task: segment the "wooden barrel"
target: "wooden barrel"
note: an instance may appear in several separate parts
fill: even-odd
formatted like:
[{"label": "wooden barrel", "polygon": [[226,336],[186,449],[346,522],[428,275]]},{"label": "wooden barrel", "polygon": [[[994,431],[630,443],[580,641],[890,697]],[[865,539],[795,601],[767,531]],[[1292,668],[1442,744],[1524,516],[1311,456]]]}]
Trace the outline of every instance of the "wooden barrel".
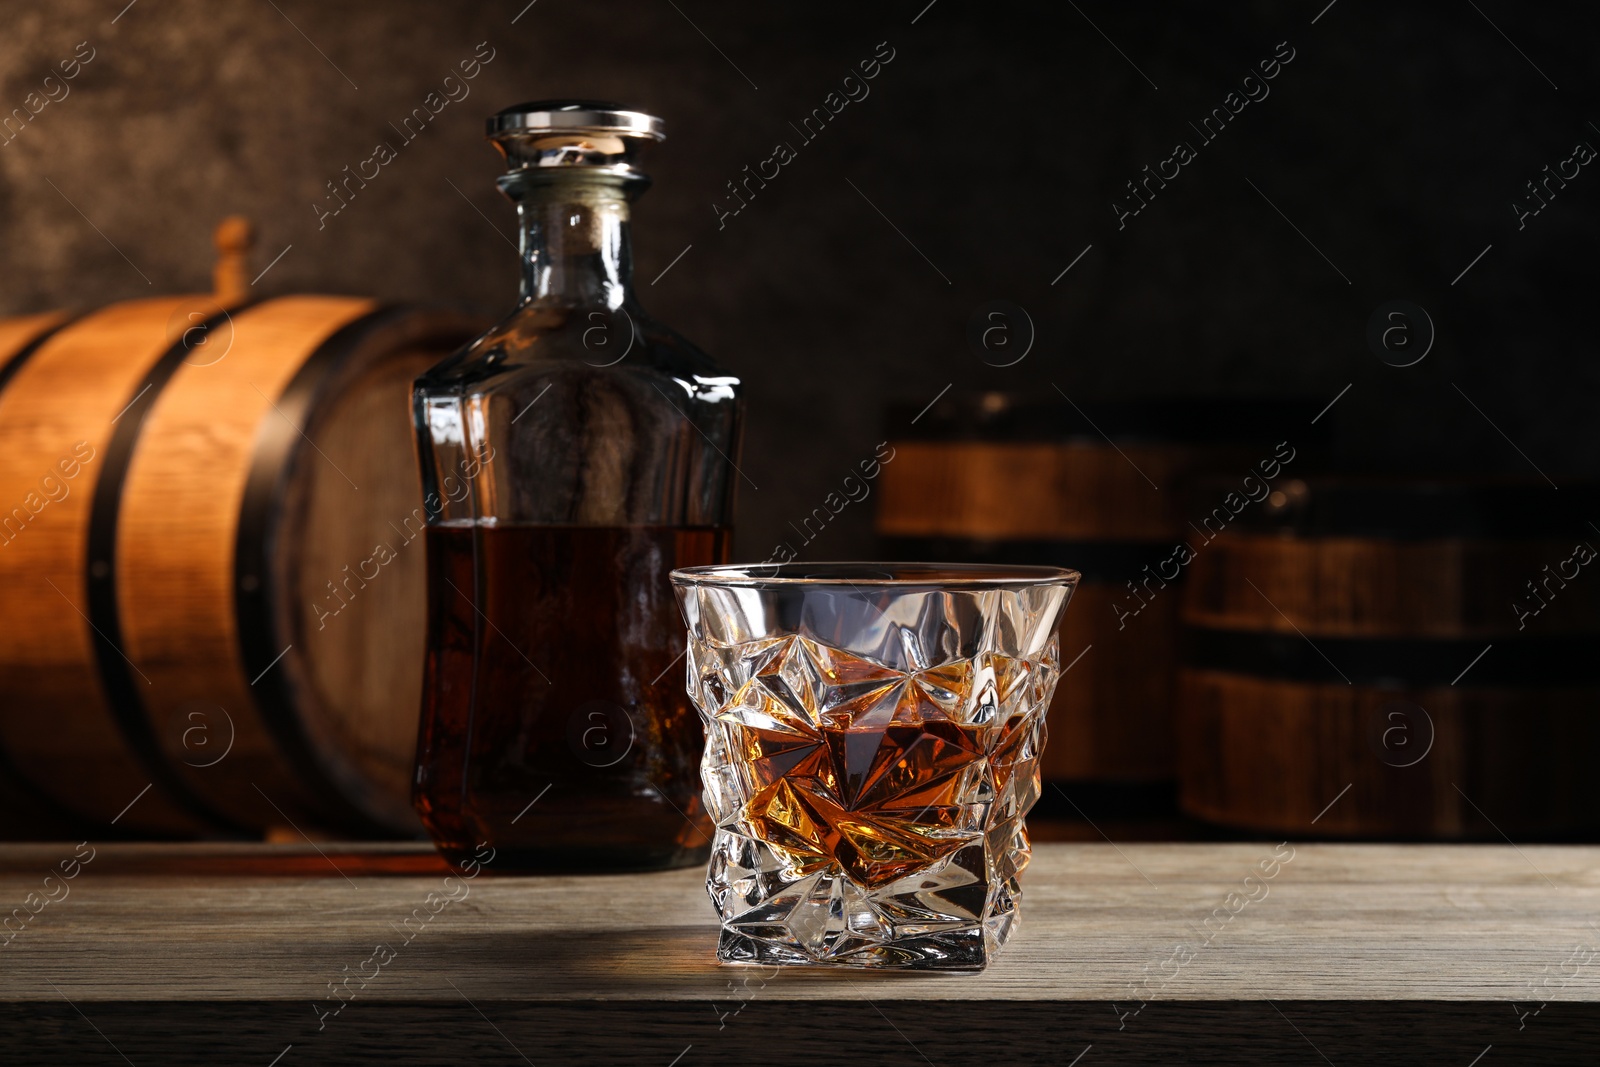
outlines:
[{"label": "wooden barrel", "polygon": [[1462,483],[1316,479],[1297,485],[1198,548],[1183,601],[1187,660],[1179,685],[1180,803],[1189,813],[1214,822],[1266,832],[1361,837],[1450,838],[1555,837],[1592,831],[1600,822],[1591,766],[1600,736],[1600,562],[1592,562],[1600,535],[1588,522],[1600,494],[1578,485]]},{"label": "wooden barrel", "polygon": [[[970,399],[944,399],[926,412],[894,408],[890,421],[894,458],[883,466],[876,525],[887,556],[906,559],[1055,564],[1077,568],[1084,576],[1063,622],[1060,644],[1064,676],[1049,712],[1041,775],[1047,780],[1096,784],[1110,810],[1159,810],[1163,802],[1148,787],[1170,790],[1174,774],[1172,708],[1177,652],[1179,597],[1174,589],[1143,599],[1132,591],[1167,560],[1186,530],[1184,487],[1194,476],[1219,469],[1249,475],[1259,453],[1267,455],[1277,427],[1308,424],[1298,403],[1096,404],[1087,413],[1071,402],[1045,402],[989,392]],[[1181,569],[1159,584],[1182,584]]]},{"label": "wooden barrel", "polygon": [[0,321],[0,649],[0,775],[72,816],[134,832],[165,834],[253,833],[283,823],[370,833],[417,833],[408,798],[421,684],[424,564],[408,390],[415,375],[470,337],[478,325],[454,313],[389,307],[350,297],[297,296],[223,306],[210,297],[169,296],[123,302],[70,320],[50,315]]}]

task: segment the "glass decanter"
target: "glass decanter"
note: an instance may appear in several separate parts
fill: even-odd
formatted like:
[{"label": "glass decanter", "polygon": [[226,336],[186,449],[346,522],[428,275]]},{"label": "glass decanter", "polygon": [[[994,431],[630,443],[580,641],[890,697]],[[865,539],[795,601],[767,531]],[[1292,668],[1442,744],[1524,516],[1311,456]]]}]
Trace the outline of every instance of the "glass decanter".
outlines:
[{"label": "glass decanter", "polygon": [[427,518],[428,632],[423,706],[413,796],[421,820],[446,858],[459,866],[491,849],[488,869],[506,871],[644,870],[704,863],[711,831],[700,798],[701,727],[683,688],[685,637],[668,574],[678,567],[727,561],[741,412],[740,385],[697,348],[642,312],[632,287],[628,221],[632,202],[650,183],[633,164],[640,144],[664,139],[660,119],[599,102],[545,101],[511,107],[489,119],[489,136],[510,166],[497,184],[517,206],[521,232],[521,298],[513,314],[416,381],[414,407]]}]

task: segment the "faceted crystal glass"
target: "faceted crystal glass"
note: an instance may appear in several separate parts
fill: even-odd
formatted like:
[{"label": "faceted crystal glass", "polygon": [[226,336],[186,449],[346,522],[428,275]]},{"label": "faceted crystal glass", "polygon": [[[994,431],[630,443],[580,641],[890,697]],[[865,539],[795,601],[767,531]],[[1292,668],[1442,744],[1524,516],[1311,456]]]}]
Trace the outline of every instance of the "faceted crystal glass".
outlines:
[{"label": "faceted crystal glass", "polygon": [[1046,713],[1060,672],[1056,631],[1079,574],[1058,568],[967,565],[790,563],[685,568],[671,575],[688,628],[687,686],[707,733],[702,769],[705,805],[716,825],[707,885],[721,920],[718,958],[729,963],[800,964],[972,971],[983,968],[1016,929],[1020,875],[1031,853],[1023,819],[1037,798]]}]

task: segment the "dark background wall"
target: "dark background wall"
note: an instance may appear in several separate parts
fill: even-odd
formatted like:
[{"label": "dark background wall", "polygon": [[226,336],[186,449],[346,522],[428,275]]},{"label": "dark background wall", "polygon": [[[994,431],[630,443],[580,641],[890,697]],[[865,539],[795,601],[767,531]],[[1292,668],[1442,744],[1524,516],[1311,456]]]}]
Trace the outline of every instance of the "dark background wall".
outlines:
[{"label": "dark background wall", "polygon": [[[257,271],[290,245],[257,291],[327,291],[463,303],[496,315],[509,308],[515,285],[511,211],[492,186],[498,160],[481,139],[482,117],[514,101],[550,96],[608,97],[666,116],[671,137],[647,162],[657,184],[635,215],[636,269],[645,304],[747,380],[750,409],[739,556],[761,558],[882,439],[884,405],[996,389],[1053,395],[1052,383],[1082,405],[1136,397],[1294,396],[1321,403],[1350,388],[1330,413],[1342,462],[1377,469],[1478,469],[1564,478],[1600,471],[1592,310],[1600,167],[1588,165],[1520,228],[1512,203],[1583,140],[1600,148],[1596,20],[1587,4],[1331,4],[971,4],[950,0],[841,5],[497,0],[483,3],[55,0],[0,4],[0,106],[9,113],[85,40],[95,56],[0,154],[0,315],[209,286],[211,226],[234,211],[258,222]],[[326,183],[368,156],[483,41],[494,53],[464,100],[448,107],[338,215],[317,226]],[[1408,369],[1385,365],[1365,340],[1373,310],[1401,297],[1425,307],[1438,336],[1426,359]],[[1025,307],[1038,335],[1027,359],[994,368],[968,346],[968,321],[994,299]],[[883,42],[895,56],[812,144],[791,129]],[[1282,43],[1295,55],[1211,144],[1191,129]],[[742,213],[717,226],[726,183],[782,141],[799,153]],[[1111,204],[1183,140],[1199,155],[1122,229]],[[804,554],[815,559],[871,552],[870,505],[852,506]]]}]

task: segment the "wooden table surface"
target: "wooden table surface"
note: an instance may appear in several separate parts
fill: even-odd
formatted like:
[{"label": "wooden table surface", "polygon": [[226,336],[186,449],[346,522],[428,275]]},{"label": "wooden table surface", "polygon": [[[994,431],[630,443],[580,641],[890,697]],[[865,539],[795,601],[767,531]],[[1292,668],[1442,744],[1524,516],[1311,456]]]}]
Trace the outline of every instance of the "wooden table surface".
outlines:
[{"label": "wooden table surface", "polygon": [[75,853],[74,845],[0,845],[0,901],[12,914],[10,940],[0,947],[0,1062],[263,1063],[348,1062],[370,1052],[392,1062],[631,1063],[806,1062],[869,1054],[882,1063],[1106,1062],[1435,1062],[1600,1062],[1600,846],[1105,844],[1041,844],[1025,877],[1022,928],[994,966],[978,976],[723,967],[714,960],[715,922],[698,869],[646,875],[456,879],[428,849],[413,845],[97,845],[71,881],[44,879]]}]

